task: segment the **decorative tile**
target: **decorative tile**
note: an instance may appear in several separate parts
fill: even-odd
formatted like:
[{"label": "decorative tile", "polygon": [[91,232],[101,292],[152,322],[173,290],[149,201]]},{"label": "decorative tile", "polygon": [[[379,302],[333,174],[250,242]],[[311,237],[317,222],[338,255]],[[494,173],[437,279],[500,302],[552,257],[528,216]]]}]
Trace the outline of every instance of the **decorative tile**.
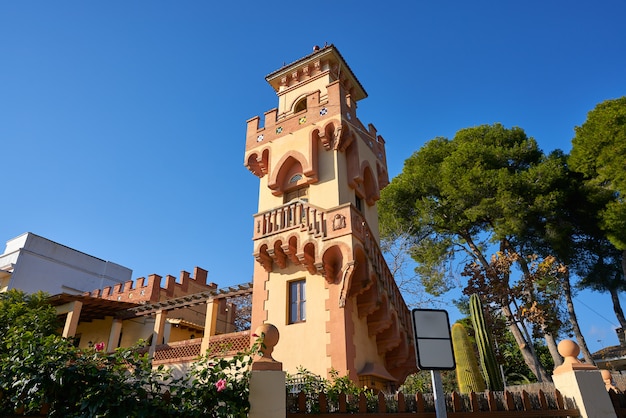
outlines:
[{"label": "decorative tile", "polygon": [[259,136],[258,134],[257,141],[258,142],[259,142],[263,141],[264,137],[263,133],[262,135],[261,133]]},{"label": "decorative tile", "polygon": [[325,107],[321,109],[320,110],[319,112],[320,116],[322,116],[326,115],[328,111],[326,107]]},{"label": "decorative tile", "polygon": [[303,124],[306,123],[306,116],[302,117],[300,117],[299,120],[299,124]]},{"label": "decorative tile", "polygon": [[276,128],[276,133],[278,134],[282,133],[283,129],[282,126],[280,126]]}]

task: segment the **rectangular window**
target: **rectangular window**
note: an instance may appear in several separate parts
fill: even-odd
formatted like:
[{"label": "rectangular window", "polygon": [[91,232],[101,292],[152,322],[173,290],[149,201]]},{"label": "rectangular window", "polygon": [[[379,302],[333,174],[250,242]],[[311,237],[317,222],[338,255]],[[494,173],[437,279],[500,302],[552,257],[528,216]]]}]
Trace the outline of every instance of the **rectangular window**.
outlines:
[{"label": "rectangular window", "polygon": [[355,196],[355,205],[356,209],[362,212],[362,200],[359,196]]},{"label": "rectangular window", "polygon": [[306,317],[306,303],[305,280],[296,280],[288,283],[289,287],[289,324],[291,324],[305,321]]},{"label": "rectangular window", "polygon": [[285,204],[295,200],[299,200],[308,201],[308,186],[306,187],[305,187],[290,191],[284,193],[284,202]]}]

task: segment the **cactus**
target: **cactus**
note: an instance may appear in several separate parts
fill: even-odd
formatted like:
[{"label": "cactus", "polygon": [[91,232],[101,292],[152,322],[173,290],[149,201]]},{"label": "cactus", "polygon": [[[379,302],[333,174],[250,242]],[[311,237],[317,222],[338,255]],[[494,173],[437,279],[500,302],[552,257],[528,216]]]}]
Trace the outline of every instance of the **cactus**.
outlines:
[{"label": "cactus", "polygon": [[494,351],[491,337],[485,321],[484,314],[479,296],[473,293],[470,297],[470,312],[475,333],[476,342],[478,349],[482,368],[488,388],[493,391],[504,391],[504,385]]},{"label": "cactus", "polygon": [[453,342],[453,348],[456,365],[456,375],[460,393],[481,392],[485,391],[485,382],[480,372],[474,350],[471,344],[465,328],[461,323],[454,323],[451,329],[451,334]]}]

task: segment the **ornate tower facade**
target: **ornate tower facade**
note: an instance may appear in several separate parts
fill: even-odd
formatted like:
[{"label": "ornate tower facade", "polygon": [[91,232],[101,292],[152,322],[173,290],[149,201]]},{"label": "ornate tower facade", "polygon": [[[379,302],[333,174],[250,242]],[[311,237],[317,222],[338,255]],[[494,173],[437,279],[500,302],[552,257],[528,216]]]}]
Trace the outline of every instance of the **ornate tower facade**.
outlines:
[{"label": "ornate tower facade", "polygon": [[367,97],[366,92],[335,46],[328,45],[268,75],[266,79],[278,95],[278,107],[265,112],[263,127],[259,116],[248,120],[244,164],[260,181],[258,213],[254,215],[254,259],[252,329],[267,321],[278,327],[281,338],[273,354],[291,374],[301,366],[324,377],[333,369],[364,385],[381,388],[401,381],[416,368],[410,314],[379,248],[379,234],[376,202],[388,181],[384,140],[370,123],[366,128],[357,118],[357,102]]}]

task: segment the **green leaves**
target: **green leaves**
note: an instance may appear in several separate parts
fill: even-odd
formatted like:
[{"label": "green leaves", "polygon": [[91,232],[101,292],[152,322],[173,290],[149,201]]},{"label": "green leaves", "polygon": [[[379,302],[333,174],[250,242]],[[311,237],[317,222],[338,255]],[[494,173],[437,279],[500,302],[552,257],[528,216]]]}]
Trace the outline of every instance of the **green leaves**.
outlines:
[{"label": "green leaves", "polygon": [[613,245],[620,250],[626,250],[626,182],[626,96],[618,99],[605,101],[599,104],[587,114],[587,119],[583,125],[575,128],[576,133],[572,143],[573,147],[570,156],[569,163],[572,169],[583,174],[588,187],[604,189],[612,193],[611,199],[600,214],[601,218],[600,225]]},{"label": "green leaves", "polygon": [[461,250],[475,259],[486,258],[481,254],[487,243],[503,243],[534,248],[546,247],[547,231],[554,230],[564,196],[558,187],[566,182],[566,167],[564,158],[558,153],[545,157],[534,139],[528,138],[521,128],[508,129],[499,124],[479,126],[460,130],[452,140],[436,138],[428,142],[405,162],[404,170],[382,192],[379,208],[381,229],[384,237],[392,237],[398,231],[412,230],[423,242],[417,244],[411,253],[428,288],[438,294],[446,289],[446,283],[439,287],[436,281],[445,277],[442,272]]},{"label": "green leaves", "polygon": [[[0,295],[0,416],[11,415],[19,408],[27,414],[37,414],[43,408],[48,408],[48,417],[162,417],[166,416],[189,417],[246,417],[249,409],[249,368],[256,345],[248,352],[239,354],[230,359],[202,357],[192,367],[192,373],[176,379],[163,366],[153,369],[140,341],[135,347],[117,349],[114,353],[106,353],[95,348],[81,349],[74,347],[72,340],[65,339],[56,334],[56,312],[48,303],[44,294],[27,295],[22,292],[11,290]],[[225,384],[219,391],[216,385],[221,379]]]}]

